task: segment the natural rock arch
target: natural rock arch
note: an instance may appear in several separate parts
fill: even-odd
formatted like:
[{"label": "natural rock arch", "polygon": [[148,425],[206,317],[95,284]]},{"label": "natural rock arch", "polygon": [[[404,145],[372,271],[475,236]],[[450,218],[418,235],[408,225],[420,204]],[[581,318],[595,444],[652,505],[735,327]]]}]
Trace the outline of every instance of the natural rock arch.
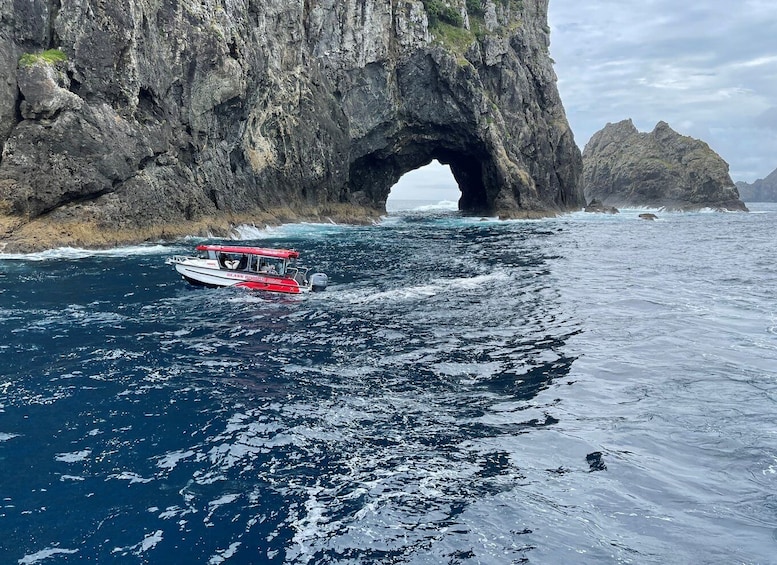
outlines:
[{"label": "natural rock arch", "polygon": [[[391,186],[404,174],[434,160],[449,165],[461,191],[460,208],[467,213],[518,217],[554,213],[581,206],[582,196],[576,185],[582,164],[553,82],[542,82],[549,78],[521,60],[511,57],[517,53],[508,48],[501,56],[499,65],[484,65],[486,53],[474,48],[468,58],[455,57],[437,44],[415,51],[404,59],[375,62],[362,69],[354,69],[349,72],[350,84],[358,85],[345,91],[343,108],[351,130],[350,145],[349,189],[352,195],[367,205],[383,208]],[[527,47],[516,41],[512,48],[521,51]]]},{"label": "natural rock arch", "polygon": [[[49,11],[43,2],[25,7],[36,14],[17,14],[18,2],[0,14],[0,71],[10,74],[8,96],[0,98],[0,243],[6,250],[57,245],[106,245],[197,232],[219,233],[234,223],[323,218],[362,220],[382,214],[391,187],[403,174],[436,159],[449,166],[461,190],[460,207],[467,213],[520,217],[548,215],[582,207],[581,160],[561,104],[548,51],[547,0],[505,1],[485,0],[470,14],[466,0],[449,0],[450,10],[461,15],[445,23],[430,17],[422,0],[256,0],[154,3],[137,0],[120,3],[86,0]],[[30,57],[18,65],[19,55],[54,47],[56,58]],[[39,22],[39,27],[13,25],[14,21]]]},{"label": "natural rock arch", "polygon": [[479,215],[494,210],[493,200],[489,198],[484,180],[484,162],[488,157],[471,149],[450,150],[438,141],[430,141],[422,147],[408,144],[406,152],[386,155],[370,154],[358,160],[351,165],[350,176],[354,190],[366,194],[371,204],[376,207],[384,207],[391,189],[406,173],[420,168],[436,160],[441,164],[449,167],[461,193],[459,204],[460,210],[468,214]]}]

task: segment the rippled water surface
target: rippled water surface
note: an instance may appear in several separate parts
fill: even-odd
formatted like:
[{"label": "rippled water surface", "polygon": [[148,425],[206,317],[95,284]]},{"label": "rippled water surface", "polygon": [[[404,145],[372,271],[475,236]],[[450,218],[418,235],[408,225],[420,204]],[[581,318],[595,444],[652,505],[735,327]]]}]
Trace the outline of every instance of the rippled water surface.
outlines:
[{"label": "rippled water surface", "polygon": [[189,287],[163,260],[191,249],[197,241],[97,252],[62,250],[28,256],[0,256],[0,563],[463,563],[774,563],[777,552],[777,282],[774,205],[752,205],[750,214],[661,214],[655,223],[638,219],[636,210],[613,216],[580,214],[540,221],[499,222],[440,211],[394,212],[377,226],[300,225],[264,230],[244,228],[241,237],[260,245],[298,248],[305,264],[330,275],[328,291],[299,298]]}]

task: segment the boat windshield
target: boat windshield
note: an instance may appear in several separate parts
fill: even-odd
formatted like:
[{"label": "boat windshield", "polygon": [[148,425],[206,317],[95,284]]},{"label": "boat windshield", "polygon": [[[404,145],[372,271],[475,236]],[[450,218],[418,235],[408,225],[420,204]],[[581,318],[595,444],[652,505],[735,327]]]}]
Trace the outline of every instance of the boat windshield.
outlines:
[{"label": "boat windshield", "polygon": [[267,257],[257,255],[251,257],[250,269],[262,273],[284,275],[286,272],[287,262],[282,259]]}]

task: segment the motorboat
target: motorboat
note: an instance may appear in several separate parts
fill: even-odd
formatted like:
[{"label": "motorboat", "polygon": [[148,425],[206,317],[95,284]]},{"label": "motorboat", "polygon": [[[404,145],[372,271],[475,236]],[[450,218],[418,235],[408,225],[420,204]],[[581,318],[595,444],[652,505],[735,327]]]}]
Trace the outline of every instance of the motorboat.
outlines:
[{"label": "motorboat", "polygon": [[194,285],[210,287],[236,287],[280,293],[297,294],[312,291],[324,291],[328,283],[327,275],[323,273],[308,274],[309,269],[298,266],[297,261],[300,255],[296,250],[208,244],[203,244],[196,247],[196,256],[174,256],[167,259],[166,263],[174,266],[176,270],[185,280]]}]

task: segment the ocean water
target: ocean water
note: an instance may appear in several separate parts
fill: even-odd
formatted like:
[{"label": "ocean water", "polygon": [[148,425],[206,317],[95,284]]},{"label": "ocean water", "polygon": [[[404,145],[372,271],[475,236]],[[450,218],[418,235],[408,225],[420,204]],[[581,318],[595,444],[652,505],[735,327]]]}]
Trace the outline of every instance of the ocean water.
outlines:
[{"label": "ocean water", "polygon": [[299,298],[188,286],[163,262],[167,256],[189,252],[199,239],[97,252],[71,249],[0,258],[0,563],[362,564],[777,563],[777,206],[753,204],[750,213],[659,213],[657,222],[640,220],[635,209],[615,216],[578,213],[554,219],[506,222],[460,216],[446,205],[393,212],[374,226],[309,225],[241,228],[239,237],[260,245],[298,248],[306,265],[329,274],[328,291]]}]

